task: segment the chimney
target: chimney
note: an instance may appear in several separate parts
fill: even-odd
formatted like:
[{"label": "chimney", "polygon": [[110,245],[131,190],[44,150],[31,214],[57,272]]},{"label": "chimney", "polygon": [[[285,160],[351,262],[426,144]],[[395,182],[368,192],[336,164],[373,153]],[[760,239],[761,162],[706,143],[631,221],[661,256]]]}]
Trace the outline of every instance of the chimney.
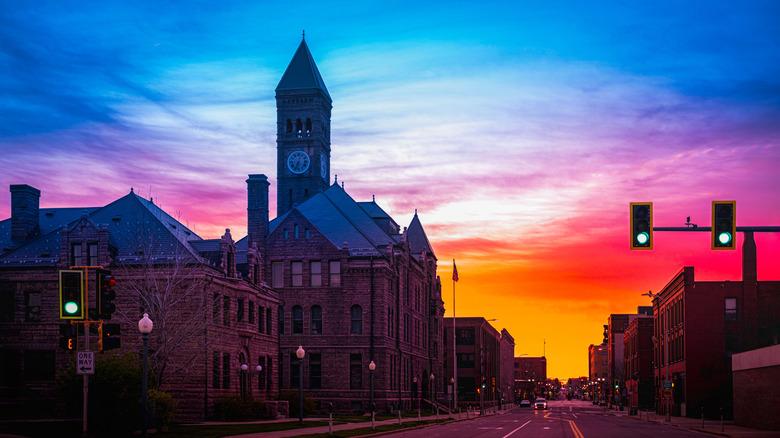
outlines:
[{"label": "chimney", "polygon": [[10,190],[12,195],[11,202],[12,218],[11,216],[12,241],[23,241],[28,239],[39,231],[39,205],[40,191],[28,185],[23,184],[21,185],[11,185]]},{"label": "chimney", "polygon": [[248,248],[252,248],[254,242],[261,251],[264,247],[264,239],[267,237],[269,228],[269,208],[268,204],[269,194],[269,183],[266,175],[262,174],[250,174],[248,179],[246,180],[248,193],[248,204],[247,211],[248,215],[247,228],[247,240]]}]

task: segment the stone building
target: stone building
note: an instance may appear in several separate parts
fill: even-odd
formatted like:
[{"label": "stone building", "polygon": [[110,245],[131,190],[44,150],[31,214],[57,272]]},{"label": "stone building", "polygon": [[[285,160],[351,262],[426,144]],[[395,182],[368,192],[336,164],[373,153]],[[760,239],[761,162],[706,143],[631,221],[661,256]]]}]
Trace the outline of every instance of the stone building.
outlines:
[{"label": "stone building", "polygon": [[[237,270],[235,244],[228,229],[220,239],[204,240],[154,204],[132,192],[104,206],[84,208],[39,208],[40,191],[28,185],[12,185],[12,218],[0,221],[0,385],[4,388],[4,417],[51,416],[55,411],[53,388],[59,368],[73,361],[76,352],[59,348],[60,327],[67,322],[59,318],[59,271],[78,266],[86,268],[88,308],[95,309],[95,267],[107,268],[116,279],[116,310],[110,322],[120,324],[121,349],[112,351],[139,352],[141,337],[136,323],[147,312],[155,325],[150,337],[151,369],[155,370],[164,390],[171,392],[177,401],[179,418],[209,418],[215,398],[243,393],[265,398],[275,397],[278,392],[276,363],[278,352],[276,319],[280,302],[276,294],[262,284],[262,277],[242,277]],[[86,346],[86,336],[79,336],[77,349],[97,351],[98,334],[93,334]],[[247,258],[250,269],[261,262],[258,251],[253,251]],[[247,364],[247,372],[241,372],[241,364]],[[94,313],[88,320],[98,321]],[[96,367],[95,374],[104,371]]]},{"label": "stone building", "polygon": [[[276,89],[277,115],[277,217],[269,222],[269,185],[266,175],[250,175],[247,180],[248,202],[248,236],[237,243],[240,261],[248,249],[259,248],[263,261],[263,274],[282,301],[278,316],[280,350],[277,358],[280,388],[296,391],[302,376],[304,390],[324,408],[330,402],[338,410],[367,411],[373,398],[378,409],[388,409],[392,406],[411,406],[415,398],[430,400],[433,394],[443,394],[442,363],[442,320],[444,311],[436,258],[416,211],[408,227],[401,228],[375,201],[357,202],[336,182],[330,184],[330,115],[332,100],[304,39],[299,46]],[[299,345],[305,352],[302,365],[296,355]],[[373,373],[368,369],[371,362],[376,365]]]}]

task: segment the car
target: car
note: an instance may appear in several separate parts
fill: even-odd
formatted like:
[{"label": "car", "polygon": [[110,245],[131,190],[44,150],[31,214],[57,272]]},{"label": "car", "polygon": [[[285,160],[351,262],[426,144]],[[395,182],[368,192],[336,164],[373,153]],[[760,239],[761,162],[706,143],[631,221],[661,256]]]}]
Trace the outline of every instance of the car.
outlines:
[{"label": "car", "polygon": [[537,410],[544,409],[542,410],[547,410],[547,402],[548,401],[543,398],[537,398],[535,401],[534,405],[534,409]]},{"label": "car", "polygon": [[526,407],[530,408],[531,406],[531,404],[529,400],[522,400],[519,406],[522,407]]}]

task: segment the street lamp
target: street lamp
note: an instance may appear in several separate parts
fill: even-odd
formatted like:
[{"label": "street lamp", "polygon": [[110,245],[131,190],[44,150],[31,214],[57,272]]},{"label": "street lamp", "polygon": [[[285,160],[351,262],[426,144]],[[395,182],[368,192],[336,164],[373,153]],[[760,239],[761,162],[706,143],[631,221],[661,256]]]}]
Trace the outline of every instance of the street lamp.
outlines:
[{"label": "street lamp", "polygon": [[376,368],[376,365],[372,359],[368,367],[370,374],[370,400],[371,410],[372,428],[373,430],[375,425],[374,422],[375,415],[374,394],[374,372]]},{"label": "street lamp", "polygon": [[143,354],[142,377],[142,436],[145,438],[148,436],[148,427],[147,423],[148,413],[148,380],[147,376],[148,358],[147,350],[148,342],[148,336],[151,332],[153,328],[153,321],[148,317],[148,313],[144,313],[143,318],[138,323],[139,331],[141,332],[143,340]]},{"label": "street lamp", "polygon": [[303,359],[305,355],[305,350],[300,345],[296,352],[296,356],[299,360],[299,424],[303,425],[303,397],[302,393],[303,379]]},{"label": "street lamp", "polygon": [[412,386],[413,396],[417,405],[418,415],[418,422],[420,419],[420,404],[418,398],[418,380],[416,376],[413,379]]},{"label": "street lamp", "polygon": [[[668,313],[665,308],[664,311],[668,314],[664,316],[665,323],[664,334],[664,351],[666,375],[666,379],[664,383],[670,381],[669,370],[669,350],[668,352],[669,345],[668,341],[669,321]],[[641,295],[643,295],[655,299],[660,299],[659,311],[663,307],[664,307],[665,297],[660,294],[655,294],[650,291]],[[668,396],[663,396],[666,401],[665,418],[665,422],[671,422],[670,407],[670,401]]]}]

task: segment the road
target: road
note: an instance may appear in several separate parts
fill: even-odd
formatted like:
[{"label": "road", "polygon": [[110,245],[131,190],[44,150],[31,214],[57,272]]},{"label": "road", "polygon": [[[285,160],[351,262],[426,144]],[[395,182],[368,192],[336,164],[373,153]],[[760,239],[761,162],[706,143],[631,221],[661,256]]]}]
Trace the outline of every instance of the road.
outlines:
[{"label": "road", "polygon": [[703,433],[651,422],[641,421],[611,412],[598,407],[589,402],[560,400],[549,402],[547,411],[535,411],[531,408],[518,408],[499,414],[476,419],[445,424],[438,426],[400,432],[392,436],[415,438],[466,438],[470,437],[489,438],[612,438],[647,437],[682,438],[712,436]]}]

